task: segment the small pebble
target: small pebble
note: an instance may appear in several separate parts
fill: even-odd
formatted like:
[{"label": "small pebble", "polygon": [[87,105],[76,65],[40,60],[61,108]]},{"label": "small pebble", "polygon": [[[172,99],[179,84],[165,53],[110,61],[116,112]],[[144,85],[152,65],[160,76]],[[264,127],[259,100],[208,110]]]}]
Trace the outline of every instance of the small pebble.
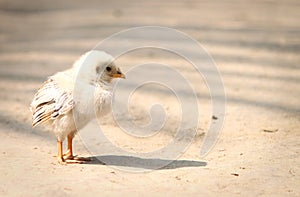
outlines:
[{"label": "small pebble", "polygon": [[231,173],[231,175],[235,176],[239,176],[239,174],[237,173]]},{"label": "small pebble", "polygon": [[279,130],[277,129],[262,129],[263,132],[272,133],[277,132]]}]

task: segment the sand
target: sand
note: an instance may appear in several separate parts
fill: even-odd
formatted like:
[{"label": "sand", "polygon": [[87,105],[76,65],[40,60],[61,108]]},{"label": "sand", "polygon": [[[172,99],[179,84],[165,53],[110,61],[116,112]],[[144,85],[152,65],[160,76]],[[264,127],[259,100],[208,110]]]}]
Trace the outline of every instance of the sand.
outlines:
[{"label": "sand", "polygon": [[[283,2],[279,1],[174,1],[170,2],[158,1],[121,1],[89,1],[0,1],[0,119],[1,157],[0,196],[115,196],[119,195],[142,196],[166,196],[300,196],[299,142],[300,136],[300,72],[299,65],[300,40],[299,1],[288,0]],[[117,61],[127,73],[132,65],[152,60],[160,61],[180,69],[195,87],[195,91],[198,96],[198,106],[201,112],[197,132],[190,145],[175,162],[159,169],[155,167],[166,159],[158,155],[153,159],[120,155],[109,151],[102,155],[95,155],[88,151],[81,138],[77,137],[74,142],[75,153],[82,156],[109,158],[109,162],[104,164],[95,160],[91,163],[62,166],[56,163],[56,140],[52,132],[42,126],[32,129],[29,105],[36,90],[47,77],[70,66],[74,60],[106,37],[125,29],[145,25],[156,25],[174,28],[189,35],[201,43],[212,56],[222,76],[227,98],[226,105],[225,122],[217,143],[205,158],[199,158],[199,152],[212,117],[209,91],[203,79],[190,67],[184,67],[182,61],[160,52],[148,50],[137,52]],[[133,153],[147,153],[166,146],[173,138],[180,110],[174,97],[159,88],[136,92],[129,107],[136,123],[147,123],[149,119],[149,105],[158,101],[163,102],[169,118],[162,132],[150,137],[138,138],[122,131],[109,115],[100,121],[106,136],[116,146]],[[99,142],[99,146],[104,148],[106,144]],[[174,44],[177,40],[169,40]],[[88,132],[84,131],[85,135],[89,136]]]}]

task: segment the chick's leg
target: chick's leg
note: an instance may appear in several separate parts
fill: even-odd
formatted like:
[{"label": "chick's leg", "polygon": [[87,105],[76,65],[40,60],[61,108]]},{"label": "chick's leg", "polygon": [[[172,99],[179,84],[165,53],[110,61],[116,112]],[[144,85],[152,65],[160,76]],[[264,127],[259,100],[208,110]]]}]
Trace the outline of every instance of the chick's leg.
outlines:
[{"label": "chick's leg", "polygon": [[66,154],[64,154],[66,160],[70,160],[83,161],[91,161],[91,159],[90,158],[78,157],[73,155],[73,150],[72,143],[74,135],[73,134],[69,134],[67,137],[68,143],[68,149]]},{"label": "chick's leg", "polygon": [[63,142],[58,140],[57,142],[58,148],[58,155],[57,157],[58,163],[63,165],[70,164],[82,163],[82,161],[73,160],[71,161],[65,161],[67,160],[63,157],[65,156],[63,153]]},{"label": "chick's leg", "polygon": [[65,159],[73,160],[74,158],[73,154],[73,150],[72,145],[73,135],[69,134],[67,137],[68,144],[68,148],[67,153],[62,156],[65,156]]},{"label": "chick's leg", "polygon": [[58,150],[58,154],[57,159],[59,164],[66,164],[66,163],[63,157],[63,148],[62,141],[57,140],[59,141],[57,141]]}]

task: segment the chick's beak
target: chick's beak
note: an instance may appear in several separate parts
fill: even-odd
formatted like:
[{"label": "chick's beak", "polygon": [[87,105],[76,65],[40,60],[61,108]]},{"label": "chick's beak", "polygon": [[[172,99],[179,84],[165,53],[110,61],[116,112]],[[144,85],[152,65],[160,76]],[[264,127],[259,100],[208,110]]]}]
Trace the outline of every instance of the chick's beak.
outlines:
[{"label": "chick's beak", "polygon": [[118,73],[112,74],[113,79],[114,78],[121,78],[125,79],[126,77],[124,74],[119,71],[116,72]]}]

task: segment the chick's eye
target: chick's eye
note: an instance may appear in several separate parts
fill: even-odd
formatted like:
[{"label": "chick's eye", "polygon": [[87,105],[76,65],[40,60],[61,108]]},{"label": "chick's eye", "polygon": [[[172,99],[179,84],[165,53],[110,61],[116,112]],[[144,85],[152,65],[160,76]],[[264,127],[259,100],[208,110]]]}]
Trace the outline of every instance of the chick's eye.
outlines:
[{"label": "chick's eye", "polygon": [[107,72],[108,71],[111,71],[111,67],[106,67]]}]

